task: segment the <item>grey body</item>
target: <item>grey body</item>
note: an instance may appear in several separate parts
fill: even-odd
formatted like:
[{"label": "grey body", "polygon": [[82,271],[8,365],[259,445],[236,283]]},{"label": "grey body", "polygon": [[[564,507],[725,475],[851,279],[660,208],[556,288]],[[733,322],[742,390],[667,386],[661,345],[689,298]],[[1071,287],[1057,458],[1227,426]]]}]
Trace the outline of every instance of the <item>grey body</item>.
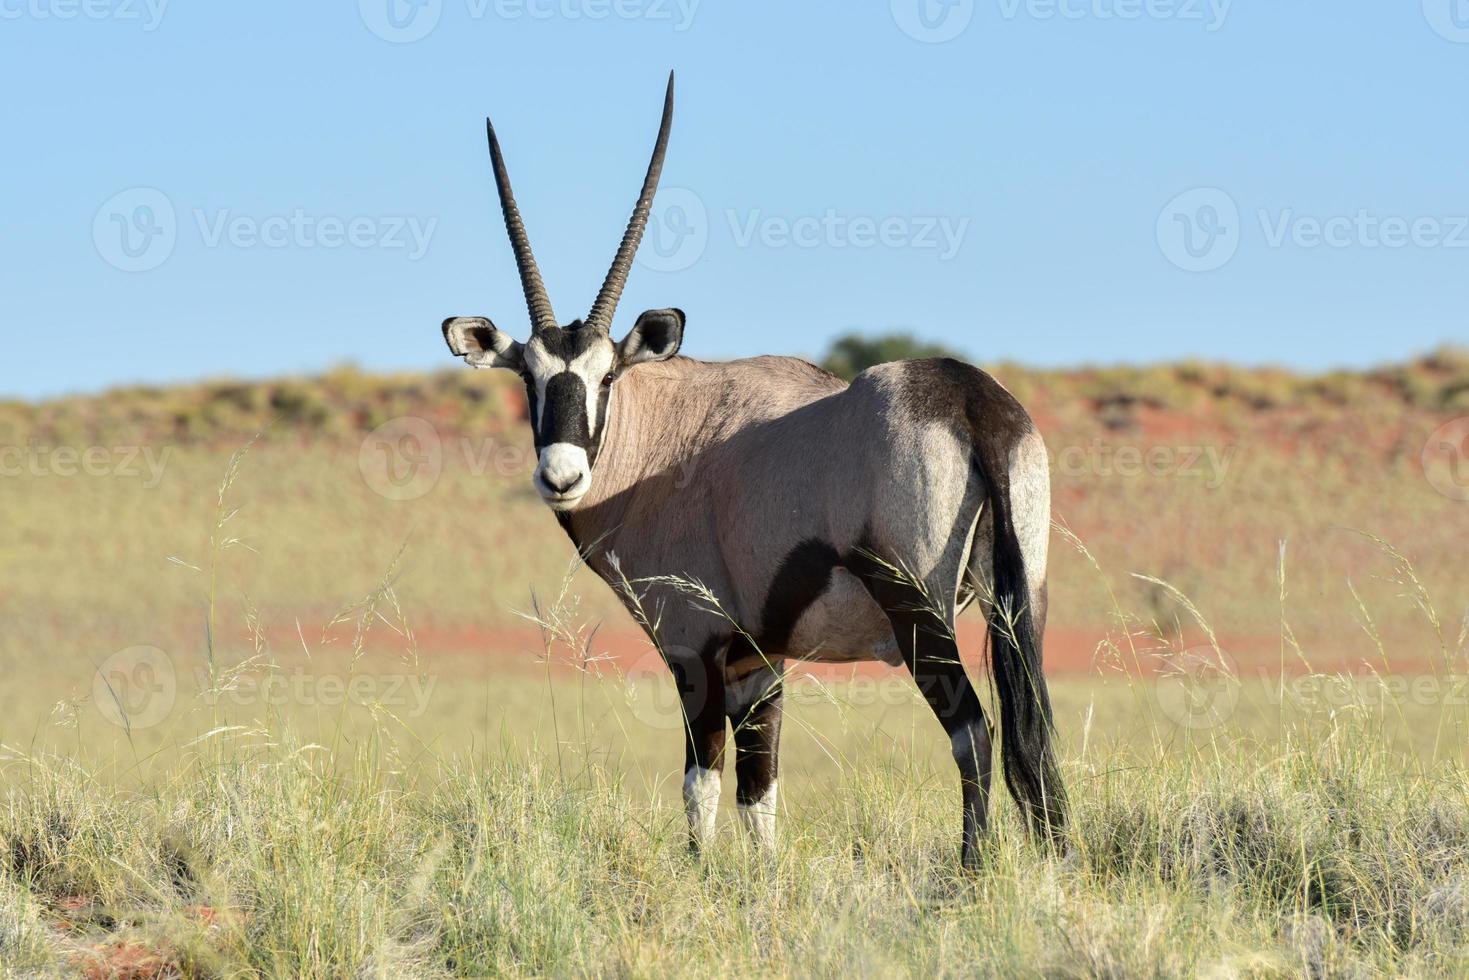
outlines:
[{"label": "grey body", "polygon": [[[801,359],[762,357],[721,364],[679,359],[637,367],[618,383],[612,396],[606,441],[592,474],[592,490],[564,523],[600,573],[613,576],[605,555],[616,554],[621,574],[636,581],[672,575],[698,580],[720,598],[726,610],[759,644],[764,657],[831,662],[878,660],[901,664],[892,624],[862,582],[846,568],[835,568],[819,594],[774,595],[783,565],[806,542],[824,545],[840,556],[869,549],[935,589],[931,598],[949,619],[973,593],[987,594],[989,528],[982,528],[974,581],[963,581],[986,493],[974,468],[967,422],[934,383],[923,361],[881,365],[860,375],[850,386]],[[1033,431],[1017,443],[1013,482],[1029,488],[1016,529],[1030,545],[1025,562],[1034,595],[1044,588],[1049,527],[1049,492],[1044,445]],[[667,649],[700,651],[729,626],[712,614],[679,612],[691,602],[665,586],[650,590],[665,606],[660,642]],[[794,607],[800,613],[790,630],[771,620]],[[795,591],[810,585],[809,578],[792,575],[784,586]]]},{"label": "grey body", "polygon": [[[536,265],[492,125],[486,127],[497,186],[533,329],[523,345],[482,317],[452,317],[442,325],[448,347],[473,367],[514,370],[524,381],[538,462],[532,482],[588,562],[626,602],[666,660],[679,690],[686,752],[684,795],[693,846],[701,847],[713,832],[728,733],[734,733],[738,807],[761,847],[773,848],[784,663],[790,659],[838,662],[875,658],[906,666],[947,734],[961,778],[964,864],[976,865],[987,822],[992,729],[959,657],[953,619],[976,596],[984,606],[1002,730],[1001,755],[1006,783],[1034,830],[1058,840],[1065,824],[1065,797],[1051,746],[1051,710],[1041,667],[1049,513],[1046,451],[1027,413],[1000,385],[979,369],[947,358],[880,365],[847,384],[802,360],[770,356],[717,364],[677,357],[687,319],[680,309],[647,310],[619,343],[611,339],[612,319],[651,207],[671,128],[673,81],[670,76],[658,141],[622,244],[587,320],[558,326]],[[707,590],[716,610],[690,590]]]}]

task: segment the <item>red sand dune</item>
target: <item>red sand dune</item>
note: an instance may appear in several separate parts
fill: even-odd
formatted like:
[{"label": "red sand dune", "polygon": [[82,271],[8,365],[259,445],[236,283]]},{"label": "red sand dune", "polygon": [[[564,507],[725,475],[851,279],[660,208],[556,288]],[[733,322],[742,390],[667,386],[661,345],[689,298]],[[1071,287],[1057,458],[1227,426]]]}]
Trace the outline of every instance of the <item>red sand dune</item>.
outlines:
[{"label": "red sand dune", "polygon": [[[448,625],[414,629],[414,640],[425,670],[469,674],[482,670],[520,669],[538,673],[544,670],[545,645],[541,633],[533,626],[502,628]],[[1147,674],[1166,669],[1168,650],[1154,638],[1138,636],[1131,643],[1112,633],[1109,641],[1122,652],[1099,656],[1099,648],[1110,638],[1107,628],[1049,627],[1045,635],[1045,672],[1051,676],[1095,676],[1122,671]],[[576,662],[585,660],[596,669],[640,672],[661,670],[657,653],[642,632],[627,626],[599,630],[581,641],[589,645],[581,650],[559,641],[550,646],[552,670],[571,670]],[[1218,642],[1237,672],[1263,676],[1276,676],[1281,663],[1279,635],[1219,635]],[[964,616],[958,624],[960,654],[971,667],[982,668],[984,658],[985,626],[980,620]],[[882,674],[892,668],[878,663],[837,664],[802,664],[800,670],[828,679]],[[402,637],[388,631],[371,633],[364,647],[372,654],[400,654],[406,646]],[[1363,673],[1376,668],[1366,661],[1341,658],[1312,661],[1315,671],[1327,673]],[[341,636],[324,647],[313,646],[313,658],[325,664],[337,656],[348,656],[351,636]],[[1392,665],[1395,673],[1420,673],[1433,669],[1427,661],[1408,662],[1398,658]],[[299,648],[300,639],[293,629],[270,636],[277,649]],[[1303,674],[1307,670],[1289,650],[1284,662],[1286,674]],[[1202,639],[1194,649],[1212,650]]]}]

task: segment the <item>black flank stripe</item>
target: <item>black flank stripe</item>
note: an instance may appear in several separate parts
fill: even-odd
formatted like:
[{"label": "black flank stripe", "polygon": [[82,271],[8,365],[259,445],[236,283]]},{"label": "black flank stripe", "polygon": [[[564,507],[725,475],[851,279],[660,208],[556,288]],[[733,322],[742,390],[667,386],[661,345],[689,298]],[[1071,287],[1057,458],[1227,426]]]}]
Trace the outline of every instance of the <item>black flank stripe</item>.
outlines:
[{"label": "black flank stripe", "polygon": [[828,587],[833,569],[841,564],[841,557],[832,545],[818,539],[807,539],[791,550],[782,561],[771,585],[762,609],[760,647],[768,656],[783,653],[795,626],[802,614]]}]

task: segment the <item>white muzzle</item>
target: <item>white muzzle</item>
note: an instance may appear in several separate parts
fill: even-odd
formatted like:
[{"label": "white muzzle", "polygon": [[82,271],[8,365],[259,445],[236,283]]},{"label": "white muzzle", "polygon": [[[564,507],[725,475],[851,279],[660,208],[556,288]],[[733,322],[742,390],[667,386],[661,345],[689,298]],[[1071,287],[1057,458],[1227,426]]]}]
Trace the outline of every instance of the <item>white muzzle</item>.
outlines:
[{"label": "white muzzle", "polygon": [[544,448],[540,454],[534,480],[537,489],[553,510],[567,510],[574,506],[585,494],[591,483],[590,465],[587,453],[583,448],[564,443],[555,443]]}]

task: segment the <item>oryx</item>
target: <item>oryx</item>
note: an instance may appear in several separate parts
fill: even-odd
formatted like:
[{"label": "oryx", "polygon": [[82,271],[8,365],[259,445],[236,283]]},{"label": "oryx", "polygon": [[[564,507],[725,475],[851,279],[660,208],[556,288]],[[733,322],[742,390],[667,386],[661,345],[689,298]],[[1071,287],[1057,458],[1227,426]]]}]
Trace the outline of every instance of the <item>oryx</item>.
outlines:
[{"label": "oryx", "polygon": [[[642,609],[658,608],[656,629],[644,625],[678,681],[686,739],[685,804],[695,849],[713,830],[729,721],[733,723],[738,807],[759,844],[773,846],[783,666],[787,659],[836,662],[876,659],[906,665],[950,738],[962,781],[963,861],[973,865],[986,828],[992,730],[958,654],[953,625],[957,612],[978,597],[989,623],[991,663],[999,696],[1003,777],[1033,828],[1054,839],[1063,833],[1067,806],[1051,742],[1052,714],[1041,668],[1050,510],[1047,454],[1029,415],[999,383],[975,367],[948,358],[883,364],[846,383],[801,359],[767,356],[716,364],[678,356],[686,315],[676,308],[644,311],[620,343],[610,337],[613,316],[648,219],[669,139],[674,89],[670,74],[660,129],[643,188],[610,270],[586,320],[559,325],[536,266],[493,127],[486,122],[497,190],[529,310],[532,334],[523,345],[482,317],[454,317],[442,324],[449,348],[473,367],[513,369],[524,380],[537,457],[534,485],[593,569],[630,605],[625,582],[643,582]],[[727,615],[714,615],[668,578],[706,586]]]}]

